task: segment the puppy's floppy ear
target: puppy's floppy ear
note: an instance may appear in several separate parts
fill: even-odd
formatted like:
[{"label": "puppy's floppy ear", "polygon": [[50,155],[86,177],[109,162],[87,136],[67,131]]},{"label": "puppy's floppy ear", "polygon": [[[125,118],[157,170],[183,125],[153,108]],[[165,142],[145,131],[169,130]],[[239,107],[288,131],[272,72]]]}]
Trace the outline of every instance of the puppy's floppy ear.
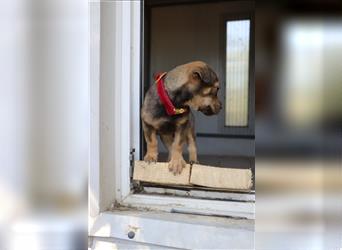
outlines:
[{"label": "puppy's floppy ear", "polygon": [[216,73],[208,66],[202,66],[204,67],[199,67],[193,70],[193,76],[196,80],[196,78],[200,80],[206,84],[210,84],[216,82],[218,79]]}]

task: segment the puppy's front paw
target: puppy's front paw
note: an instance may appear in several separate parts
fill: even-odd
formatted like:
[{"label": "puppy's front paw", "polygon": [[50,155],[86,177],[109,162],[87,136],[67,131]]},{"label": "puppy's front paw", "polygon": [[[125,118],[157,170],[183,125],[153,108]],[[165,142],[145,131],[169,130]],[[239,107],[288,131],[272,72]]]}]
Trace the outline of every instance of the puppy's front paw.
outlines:
[{"label": "puppy's front paw", "polygon": [[171,159],[171,160],[168,165],[169,170],[172,172],[173,172],[174,175],[179,174],[181,173],[183,169],[186,165],[186,164],[185,160],[181,157],[179,157],[175,158]]},{"label": "puppy's front paw", "polygon": [[147,153],[144,158],[144,161],[149,163],[153,162],[153,163],[157,162],[157,154]]}]

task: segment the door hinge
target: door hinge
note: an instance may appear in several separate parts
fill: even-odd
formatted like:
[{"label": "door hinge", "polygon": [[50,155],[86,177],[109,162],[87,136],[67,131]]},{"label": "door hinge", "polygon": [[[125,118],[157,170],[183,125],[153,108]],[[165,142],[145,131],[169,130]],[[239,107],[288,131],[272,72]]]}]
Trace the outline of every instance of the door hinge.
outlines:
[{"label": "door hinge", "polygon": [[132,148],[130,151],[129,157],[130,165],[130,169],[129,173],[130,177],[130,186],[132,190],[133,187],[133,173],[134,169],[135,153],[135,148]]},{"label": "door hinge", "polygon": [[135,148],[132,148],[130,151],[130,157],[129,155],[130,161],[134,161],[134,158]]},{"label": "door hinge", "polygon": [[[133,170],[134,166],[135,156],[135,148],[132,148],[130,151],[129,157],[131,170]],[[133,173],[133,171],[130,172]]]}]

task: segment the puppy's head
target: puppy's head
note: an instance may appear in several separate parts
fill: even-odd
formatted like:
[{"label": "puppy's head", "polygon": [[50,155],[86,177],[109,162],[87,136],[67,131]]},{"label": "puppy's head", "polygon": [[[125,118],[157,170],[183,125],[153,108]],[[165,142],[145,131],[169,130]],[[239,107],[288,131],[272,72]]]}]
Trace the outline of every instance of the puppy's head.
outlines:
[{"label": "puppy's head", "polygon": [[174,91],[177,104],[189,105],[192,109],[200,111],[206,115],[213,115],[218,113],[221,109],[222,105],[218,97],[219,85],[218,77],[215,72],[205,63],[200,61],[197,61],[186,64],[179,66],[170,72],[169,77],[170,87],[175,89],[178,91]]},{"label": "puppy's head", "polygon": [[218,92],[220,87],[218,78],[215,72],[206,63],[199,61],[195,61],[179,66],[167,73],[166,80],[166,84],[167,90],[171,93],[176,106],[182,106],[186,105],[191,107],[192,109],[200,111],[206,115],[213,115],[218,113],[222,108],[222,104],[218,97]]},{"label": "puppy's head", "polygon": [[205,65],[198,67],[194,68],[191,74],[192,81],[188,84],[190,89],[192,88],[194,89],[193,93],[194,93],[193,97],[187,103],[190,107],[201,112],[206,115],[213,115],[218,113],[222,108],[222,104],[218,97],[218,92],[220,88],[218,78],[216,74],[209,66],[205,64]]}]

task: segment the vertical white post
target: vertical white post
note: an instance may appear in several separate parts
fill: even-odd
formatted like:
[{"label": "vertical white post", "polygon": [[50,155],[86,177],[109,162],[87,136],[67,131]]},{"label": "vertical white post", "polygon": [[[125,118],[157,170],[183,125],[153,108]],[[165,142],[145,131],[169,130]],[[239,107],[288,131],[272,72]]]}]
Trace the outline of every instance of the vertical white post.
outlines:
[{"label": "vertical white post", "polygon": [[90,49],[89,53],[90,59],[89,65],[90,75],[89,89],[90,93],[89,95],[90,101],[90,135],[89,142],[90,146],[89,171],[89,186],[88,190],[89,196],[88,202],[90,216],[95,217],[100,211],[99,205],[100,195],[100,125],[100,60],[100,2],[89,3],[89,11],[90,21],[89,25],[90,33]]},{"label": "vertical white post", "polygon": [[140,7],[140,1],[123,1],[117,2],[116,17],[116,30],[117,38],[115,50],[116,50],[115,67],[116,76],[115,79],[115,108],[116,112],[115,129],[115,152],[116,157],[115,161],[116,167],[116,200],[121,202],[130,192],[130,162],[129,157],[131,148],[136,148],[136,155],[139,150],[139,135],[140,131],[139,126],[139,113],[140,105],[139,101],[140,95]]},{"label": "vertical white post", "polygon": [[142,35],[141,22],[141,1],[133,1],[132,4],[132,54],[131,65],[132,71],[131,102],[132,107],[131,124],[131,144],[134,149],[135,147],[135,159],[138,159],[140,150],[140,92],[141,86],[140,81],[141,63],[141,51],[142,47],[141,42]]},{"label": "vertical white post", "polygon": [[130,190],[129,183],[130,164],[129,157],[131,145],[130,146],[131,138],[130,127],[132,122],[130,118],[131,106],[131,95],[130,91],[132,86],[131,81],[131,74],[132,70],[131,65],[131,53],[132,55],[131,47],[132,41],[131,37],[132,3],[131,1],[120,1],[118,4],[118,10],[117,14],[120,20],[117,20],[120,27],[120,33],[118,33],[118,39],[121,39],[120,45],[120,51],[117,53],[121,55],[117,59],[116,69],[120,69],[121,76],[115,84],[120,95],[120,104],[117,106],[120,107],[118,114],[120,114],[120,129],[116,133],[121,147],[115,149],[117,150],[121,150],[120,157],[120,162],[117,161],[117,168],[122,173],[116,177],[122,178],[117,183],[121,182],[121,189],[117,197],[120,200],[129,194]]},{"label": "vertical white post", "polygon": [[91,74],[91,94],[91,132],[90,141],[91,147],[89,191],[91,215],[97,215],[101,212],[107,210],[115,200],[121,202],[130,192],[130,163],[129,156],[131,148],[135,148],[137,153],[139,152],[139,140],[140,78],[140,39],[141,35],[140,22],[140,1],[107,1],[105,2],[90,4],[91,19],[90,24],[91,38],[90,64]]}]

